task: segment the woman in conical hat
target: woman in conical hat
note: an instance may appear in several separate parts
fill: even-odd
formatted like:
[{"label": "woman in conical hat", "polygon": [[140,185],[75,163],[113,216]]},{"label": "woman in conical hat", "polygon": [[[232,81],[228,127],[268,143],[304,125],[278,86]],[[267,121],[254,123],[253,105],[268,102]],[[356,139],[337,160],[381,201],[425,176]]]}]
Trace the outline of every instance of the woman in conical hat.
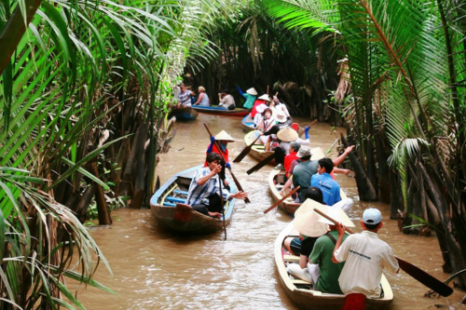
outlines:
[{"label": "woman in conical hat", "polygon": [[240,87],[238,85],[237,88],[241,96],[243,96],[246,100],[247,101],[243,104],[243,108],[249,109],[252,108],[256,100],[258,94],[254,87],[248,89],[246,92],[247,93],[243,93]]},{"label": "woman in conical hat", "polygon": [[[224,163],[222,159],[222,170],[219,174],[224,183],[225,187],[228,187],[229,183],[225,177],[225,167],[230,169],[231,167],[229,160],[229,155],[227,147],[228,142],[235,142],[235,139],[228,134],[225,130],[220,131],[215,137],[211,137],[211,142],[208,147],[206,154],[213,152],[223,155],[225,161]],[[215,141],[218,141],[220,145],[220,151],[217,147]],[[203,166],[206,167],[207,165],[207,160]]]}]

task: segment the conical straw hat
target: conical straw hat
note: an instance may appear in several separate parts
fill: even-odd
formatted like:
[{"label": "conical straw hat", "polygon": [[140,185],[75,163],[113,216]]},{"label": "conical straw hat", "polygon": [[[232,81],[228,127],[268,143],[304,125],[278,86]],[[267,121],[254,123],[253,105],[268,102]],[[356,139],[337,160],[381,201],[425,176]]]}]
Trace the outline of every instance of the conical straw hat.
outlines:
[{"label": "conical straw hat", "polygon": [[270,99],[269,95],[265,94],[263,95],[262,95],[257,99],[268,101],[270,101]]},{"label": "conical straw hat", "polygon": [[284,142],[290,142],[295,141],[298,137],[298,133],[289,127],[286,127],[278,131],[277,135],[278,139]]},{"label": "conical straw hat", "polygon": [[[322,218],[313,210],[316,208],[323,212],[327,212],[327,206],[318,203],[308,198],[295,213],[295,219],[293,223],[296,229],[303,235],[310,237],[318,237],[324,235],[328,230],[328,225],[318,221]],[[300,210],[300,212],[297,211]]]},{"label": "conical straw hat", "polygon": [[[343,224],[344,226],[349,227],[355,227],[354,223],[351,220],[343,210],[339,206],[336,206],[332,207],[328,207],[327,210],[326,214],[333,219],[338,222]],[[319,222],[332,225],[336,225],[334,223],[327,219],[323,217],[319,216],[320,218]]]},{"label": "conical straw hat", "polygon": [[250,88],[245,92],[251,95],[257,96],[258,94],[254,87]]},{"label": "conical straw hat", "polygon": [[235,142],[235,139],[230,136],[225,130],[223,130],[215,136],[215,138],[217,141],[234,142]]}]

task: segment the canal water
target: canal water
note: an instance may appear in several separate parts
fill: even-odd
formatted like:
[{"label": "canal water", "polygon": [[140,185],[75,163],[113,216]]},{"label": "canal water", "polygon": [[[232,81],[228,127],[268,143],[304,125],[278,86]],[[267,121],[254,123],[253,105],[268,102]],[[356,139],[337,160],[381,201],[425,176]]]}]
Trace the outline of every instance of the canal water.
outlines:
[{"label": "canal water", "polygon": [[[177,236],[159,229],[149,209],[136,210],[122,209],[111,212],[115,223],[110,227],[91,228],[91,233],[109,262],[113,275],[101,264],[96,274],[96,279],[117,292],[117,297],[91,287],[79,288],[78,297],[85,307],[92,310],[143,309],[297,309],[286,295],[279,282],[273,260],[273,243],[280,232],[292,219],[278,209],[265,215],[263,211],[274,203],[269,193],[266,179],[273,166],[267,166],[249,176],[245,172],[257,162],[248,155],[241,163],[233,165],[233,171],[249,195],[251,203],[238,202],[224,241],[224,231],[206,236]],[[156,170],[163,184],[173,174],[204,162],[206,148],[209,143],[209,137],[203,125],[207,123],[214,135],[224,129],[238,141],[229,144],[230,160],[234,159],[244,147],[241,117],[223,117],[200,114],[196,121],[188,123],[177,123],[177,132],[169,153],[160,155],[161,160]],[[359,221],[364,209],[371,206],[381,209],[385,225],[379,233],[380,237],[392,246],[396,255],[414,264],[438,278],[444,280],[449,276],[441,271],[442,260],[436,237],[407,236],[399,232],[396,221],[389,219],[389,208],[388,204],[359,202],[354,178],[337,175],[337,180],[348,196],[356,201],[350,215],[360,232]],[[460,302],[465,293],[458,291],[448,298],[429,299],[422,296],[428,289],[401,270],[399,274],[386,274],[393,288],[395,298],[390,309],[466,309]],[[325,152],[339,136],[328,124],[316,123],[310,131],[312,147],[320,146]],[[303,125],[308,121],[302,119],[298,121]],[[336,156],[335,150],[330,156]]]}]

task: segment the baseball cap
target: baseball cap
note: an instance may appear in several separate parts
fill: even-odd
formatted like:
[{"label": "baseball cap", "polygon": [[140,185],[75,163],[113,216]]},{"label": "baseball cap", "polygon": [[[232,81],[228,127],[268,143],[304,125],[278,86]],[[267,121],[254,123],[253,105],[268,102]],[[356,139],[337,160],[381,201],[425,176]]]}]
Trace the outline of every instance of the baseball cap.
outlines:
[{"label": "baseball cap", "polygon": [[365,210],[363,214],[363,221],[365,224],[376,225],[374,224],[379,224],[382,220],[382,215],[380,211],[378,209],[374,208],[369,208]]}]

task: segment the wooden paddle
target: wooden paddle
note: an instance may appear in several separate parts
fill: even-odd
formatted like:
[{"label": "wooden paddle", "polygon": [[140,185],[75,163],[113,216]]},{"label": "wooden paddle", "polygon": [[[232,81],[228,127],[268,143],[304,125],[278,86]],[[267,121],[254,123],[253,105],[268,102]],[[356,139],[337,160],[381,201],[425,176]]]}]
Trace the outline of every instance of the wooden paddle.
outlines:
[{"label": "wooden paddle", "polygon": [[[435,278],[414,265],[395,256],[398,261],[400,268],[415,279],[429,288],[435,291],[441,295],[441,296],[446,297],[453,293],[453,289],[444,283]],[[314,209],[315,212],[337,225],[340,223],[336,221],[330,217],[326,214],[317,209]],[[354,233],[350,228],[345,227],[347,232],[352,234]]]},{"label": "wooden paddle", "polygon": [[[228,168],[231,175],[234,181],[236,186],[239,191],[244,192],[244,191],[241,185],[238,180],[233,173],[231,169],[232,168]],[[216,139],[214,142],[216,146],[219,151],[220,155],[222,159],[225,164],[227,163],[221,151],[221,147],[218,141]],[[210,136],[213,137],[206,123],[204,123],[204,125]],[[245,203],[250,203],[250,201],[248,197],[244,198]]]},{"label": "wooden paddle", "polygon": [[272,160],[273,160],[275,156],[275,152],[271,152],[273,153],[267,157],[257,164],[247,171],[248,176],[249,175],[254,172],[257,171],[263,167]]},{"label": "wooden paddle", "polygon": [[297,192],[300,188],[300,186],[298,186],[294,189],[273,205],[264,211],[264,214],[268,213],[270,211],[276,207],[285,200],[292,195]]},{"label": "wooden paddle", "polygon": [[[308,125],[310,127],[315,124],[318,120],[317,119],[313,121]],[[302,130],[300,130],[299,135],[300,136],[304,133],[304,129]]]},{"label": "wooden paddle", "polygon": [[220,195],[220,199],[222,208],[223,224],[224,230],[225,240],[227,240],[227,234],[225,218],[225,211],[223,197],[221,182],[222,182],[220,175],[219,173],[218,175],[219,189]]},{"label": "wooden paddle", "polygon": [[235,158],[233,162],[236,163],[238,163],[242,161],[246,155],[250,152],[252,147],[255,143],[260,137],[260,135],[258,135],[258,137],[249,145],[243,149],[239,155]]}]

